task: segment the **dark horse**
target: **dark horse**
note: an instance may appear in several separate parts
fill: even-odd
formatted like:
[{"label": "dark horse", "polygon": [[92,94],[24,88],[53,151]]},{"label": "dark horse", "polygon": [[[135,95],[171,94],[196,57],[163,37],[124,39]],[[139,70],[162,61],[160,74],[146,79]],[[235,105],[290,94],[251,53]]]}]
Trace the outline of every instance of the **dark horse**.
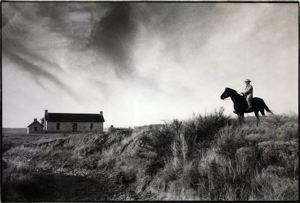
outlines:
[{"label": "dark horse", "polygon": [[225,90],[220,97],[223,101],[226,98],[230,97],[232,100],[234,104],[234,114],[235,112],[238,116],[240,124],[242,122],[244,122],[244,113],[249,113],[254,112],[257,119],[257,125],[259,122],[259,113],[260,111],[263,116],[265,116],[265,114],[264,110],[266,110],[268,112],[273,114],[271,110],[268,108],[263,99],[256,97],[255,96],[252,100],[252,108],[248,111],[247,112],[248,105],[246,100],[244,96],[239,94],[234,90],[230,88],[225,88]]}]

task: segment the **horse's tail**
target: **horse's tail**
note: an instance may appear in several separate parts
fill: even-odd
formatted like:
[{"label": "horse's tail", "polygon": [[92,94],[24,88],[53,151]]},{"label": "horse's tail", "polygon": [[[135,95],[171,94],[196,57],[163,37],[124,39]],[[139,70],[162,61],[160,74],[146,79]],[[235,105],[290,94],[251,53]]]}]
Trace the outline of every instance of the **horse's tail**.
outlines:
[{"label": "horse's tail", "polygon": [[263,106],[266,111],[272,114],[274,114],[268,107],[265,103],[263,99],[261,99],[262,101]]}]

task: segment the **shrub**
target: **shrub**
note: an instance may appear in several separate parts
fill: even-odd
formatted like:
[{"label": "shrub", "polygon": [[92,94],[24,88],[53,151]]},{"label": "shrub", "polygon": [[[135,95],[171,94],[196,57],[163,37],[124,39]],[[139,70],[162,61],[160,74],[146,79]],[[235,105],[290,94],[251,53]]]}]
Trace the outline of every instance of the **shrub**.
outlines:
[{"label": "shrub", "polygon": [[132,167],[125,166],[121,168],[120,171],[117,176],[119,183],[124,184],[126,185],[134,182],[135,180],[136,182],[136,170]]},{"label": "shrub", "polygon": [[183,135],[188,148],[186,157],[191,158],[199,156],[198,152],[204,148],[209,148],[211,141],[215,139],[216,133],[225,126],[231,123],[231,119],[223,114],[223,109],[218,110],[220,111],[215,111],[214,113],[203,115],[205,116],[199,115],[190,120],[183,123],[182,132]]},{"label": "shrub", "polygon": [[219,131],[217,140],[215,145],[219,147],[220,153],[232,159],[234,159],[236,151],[239,148],[247,145],[247,141],[244,138],[246,133],[245,132],[243,129],[244,128],[234,128],[231,126],[227,126],[225,127]]},{"label": "shrub", "polygon": [[251,186],[252,190],[252,194],[249,198],[249,200],[283,200],[285,201],[298,200],[299,196],[298,197],[299,192],[298,181],[293,180],[288,178],[280,177],[275,174],[272,174],[265,171],[262,171],[262,173],[256,175],[252,181]]}]

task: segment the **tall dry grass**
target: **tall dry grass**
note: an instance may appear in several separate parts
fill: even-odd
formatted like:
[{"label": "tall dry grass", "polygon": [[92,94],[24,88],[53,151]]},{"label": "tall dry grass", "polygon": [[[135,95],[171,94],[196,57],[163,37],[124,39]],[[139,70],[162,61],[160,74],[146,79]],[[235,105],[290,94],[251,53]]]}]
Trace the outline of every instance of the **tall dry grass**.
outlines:
[{"label": "tall dry grass", "polygon": [[[153,182],[157,192],[162,191],[160,198],[171,200],[187,200],[191,199],[195,200],[296,200],[299,198],[298,177],[298,122],[297,118],[286,116],[276,116],[264,119],[257,127],[254,119],[248,120],[247,124],[241,126],[237,125],[232,125],[232,120],[226,120],[220,115],[215,114],[200,120],[205,124],[204,126],[209,129],[209,123],[213,126],[219,126],[212,122],[222,120],[220,128],[215,128],[210,137],[204,136],[207,139],[195,138],[198,142],[190,142],[189,137],[184,137],[185,128],[174,141],[172,147],[173,155]],[[197,135],[195,126],[193,132],[189,131],[189,135]],[[197,146],[205,146],[200,148]]]},{"label": "tall dry grass", "polygon": [[[17,161],[25,163],[20,154],[30,153],[32,161],[25,166],[28,172],[31,168],[46,169],[52,172],[92,178],[94,180],[105,180],[110,183],[102,186],[108,186],[111,195],[99,200],[253,200],[297,200],[299,196],[298,179],[299,168],[298,161],[298,117],[285,115],[264,117],[258,127],[254,118],[247,118],[245,125],[239,125],[237,121],[223,114],[222,109],[205,115],[197,115],[186,121],[174,120],[161,125],[144,127],[136,129],[119,129],[108,133],[100,134],[91,133],[85,134],[72,134],[53,139],[41,140],[33,144],[12,149],[5,153],[11,159],[9,165]],[[21,169],[9,168],[10,172],[18,173]],[[95,196],[91,195],[89,199],[94,200]],[[78,197],[78,201],[87,199]]]}]

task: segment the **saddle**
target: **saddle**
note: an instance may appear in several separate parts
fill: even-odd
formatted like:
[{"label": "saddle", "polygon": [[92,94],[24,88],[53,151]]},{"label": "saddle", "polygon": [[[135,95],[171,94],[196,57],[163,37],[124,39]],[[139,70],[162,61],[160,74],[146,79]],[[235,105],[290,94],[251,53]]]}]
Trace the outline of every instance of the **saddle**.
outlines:
[{"label": "saddle", "polygon": [[[246,96],[243,92],[242,95],[244,99],[244,101],[246,105],[245,113],[251,112],[252,110],[252,108],[249,109],[249,106],[246,98],[247,96],[247,94]],[[250,101],[252,103],[253,98],[251,98]]]},{"label": "saddle", "polygon": [[244,97],[246,106],[245,112],[248,113],[246,112],[251,112],[253,107],[253,103],[252,102],[253,98],[250,99],[251,104],[252,104],[251,108],[249,108],[248,101],[247,103],[246,97]]},{"label": "saddle", "polygon": [[253,109],[251,108],[249,109],[247,105],[247,110],[246,108],[245,113],[248,113],[253,111]]}]

